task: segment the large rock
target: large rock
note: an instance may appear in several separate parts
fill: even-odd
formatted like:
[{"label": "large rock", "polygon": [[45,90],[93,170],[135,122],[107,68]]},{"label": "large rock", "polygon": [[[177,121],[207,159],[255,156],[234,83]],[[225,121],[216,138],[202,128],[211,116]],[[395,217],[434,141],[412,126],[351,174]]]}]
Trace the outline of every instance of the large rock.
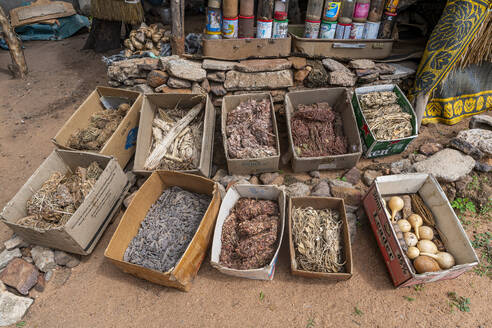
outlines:
[{"label": "large rock", "polygon": [[225,72],[221,71],[218,71],[214,72],[208,72],[207,74],[207,78],[209,81],[220,82],[224,82],[225,80]]},{"label": "large rock", "polygon": [[347,187],[332,185],[331,189],[331,193],[333,197],[342,198],[344,199],[345,204],[353,206],[359,206],[361,202],[363,196],[360,190],[356,189],[352,187]]},{"label": "large rock", "polygon": [[148,74],[147,79],[147,83],[150,87],[155,88],[166,83],[168,80],[169,75],[167,73],[160,70],[153,70]]},{"label": "large rock", "polygon": [[296,82],[300,82],[301,83],[305,80],[312,70],[311,67],[307,66],[306,68],[299,70],[296,71],[294,75],[294,78]]},{"label": "large rock", "polygon": [[255,72],[267,72],[278,71],[291,68],[292,63],[286,59],[260,59],[244,60],[235,65],[235,70],[242,72],[252,73]]},{"label": "large rock", "polygon": [[270,172],[261,174],[259,178],[263,184],[268,185],[272,183],[279,175],[280,174],[276,172],[272,173],[268,173]]},{"label": "large rock", "polygon": [[12,250],[16,248],[27,247],[29,246],[29,243],[25,242],[20,236],[14,235],[10,238],[10,239],[4,242],[4,245],[7,250]]},{"label": "large rock", "polygon": [[28,295],[29,291],[37,282],[39,272],[35,266],[31,264],[20,258],[15,258],[17,259],[12,260],[5,269],[0,275],[0,280],[4,282],[5,284],[14,288],[20,293],[24,295]]},{"label": "large rock", "polygon": [[486,114],[483,114],[479,115],[474,115],[471,119],[469,123],[469,128],[472,129],[481,129],[492,130],[492,116]]},{"label": "large rock", "polygon": [[399,64],[387,64],[394,67],[395,69],[393,73],[391,74],[384,74],[380,73],[380,79],[384,81],[391,80],[403,79],[407,78],[411,76],[416,73],[416,68],[414,68],[407,66]]},{"label": "large rock", "polygon": [[345,66],[341,63],[335,60],[328,58],[324,59],[322,61],[323,66],[329,71],[331,72],[338,71],[344,71],[348,73],[350,73],[350,69]]},{"label": "large rock", "polygon": [[208,59],[205,59],[202,63],[202,68],[208,70],[213,70],[226,71],[234,69],[234,68],[237,63],[238,62],[224,61]]},{"label": "large rock", "polygon": [[55,250],[54,255],[55,260],[56,264],[70,268],[76,267],[80,262],[79,258],[75,255],[67,253],[63,251],[57,250]]},{"label": "large rock", "polygon": [[302,69],[307,65],[307,61],[306,58],[300,57],[288,57],[288,60],[292,63],[292,67],[297,70],[301,70]]},{"label": "large rock", "polygon": [[471,129],[469,130],[464,130],[460,131],[456,137],[456,139],[460,140],[473,146],[479,149],[483,153],[488,156],[492,156],[492,130],[478,129]]},{"label": "large rock", "polygon": [[361,172],[355,167],[353,167],[344,174],[343,176],[346,180],[348,182],[352,184],[357,184],[360,180],[361,176]]},{"label": "large rock", "polygon": [[226,73],[226,80],[223,86],[228,90],[253,90],[276,89],[286,88],[292,86],[293,86],[293,74],[291,70],[280,70],[282,71],[254,73],[247,73],[235,71],[230,71]]},{"label": "large rock", "polygon": [[39,246],[35,246],[31,251],[31,254],[35,264],[38,268],[40,270],[44,272],[51,270],[56,268],[56,263],[54,257],[54,253],[51,249]]},{"label": "large rock", "polygon": [[6,326],[14,324],[22,319],[25,314],[33,302],[33,299],[27,297],[23,297],[17,296],[7,291],[2,291],[4,292],[0,292],[0,326]]},{"label": "large rock", "polygon": [[248,180],[252,177],[249,175],[226,175],[220,179],[220,183],[225,187],[227,187],[230,183],[235,182],[242,181],[244,180],[248,182],[250,182],[246,180]]},{"label": "large rock", "polygon": [[443,148],[442,144],[438,143],[424,143],[426,144],[422,144],[419,148],[419,152],[424,155],[429,156],[434,154],[439,151],[443,149]]},{"label": "large rock", "polygon": [[413,170],[412,163],[410,159],[402,159],[402,160],[391,163],[391,174],[402,174],[411,172]]},{"label": "large rock", "polygon": [[22,255],[21,251],[17,248],[16,248],[12,250],[8,250],[6,249],[0,253],[0,270],[6,267],[9,263],[11,261],[16,258],[18,258],[22,256]]},{"label": "large rock", "polygon": [[371,186],[375,179],[378,177],[383,175],[381,172],[373,170],[365,170],[362,179],[365,185],[370,186]]},{"label": "large rock", "polygon": [[203,69],[201,64],[199,63],[183,59],[178,59],[169,61],[168,66],[168,73],[175,77],[187,80],[199,82],[204,80],[206,77],[206,73],[205,69]]},{"label": "large rock", "polygon": [[327,181],[325,180],[321,180],[317,185],[313,187],[313,192],[312,190],[311,196],[324,197],[330,197],[331,195],[330,187]]},{"label": "large rock", "polygon": [[170,77],[167,82],[167,85],[172,88],[181,89],[186,89],[191,87],[191,85],[190,81],[173,77]]},{"label": "large rock", "polygon": [[219,97],[224,96],[228,93],[227,92],[224,87],[222,83],[210,82],[211,91],[214,95]]},{"label": "large rock", "polygon": [[357,79],[355,75],[349,72],[343,71],[334,71],[329,74],[329,77],[328,81],[329,85],[350,87],[355,85]]},{"label": "large rock", "polygon": [[310,193],[310,187],[307,185],[303,183],[299,182],[292,184],[288,186],[286,190],[287,194],[291,197],[301,197],[308,196]]},{"label": "large rock", "polygon": [[357,59],[349,62],[349,66],[352,68],[357,69],[372,69],[376,67],[374,61],[365,59]]},{"label": "large rock", "polygon": [[413,165],[417,172],[432,174],[440,181],[445,182],[453,182],[461,179],[472,171],[475,165],[475,160],[470,156],[465,155],[456,150],[447,148],[438,152],[427,159],[421,162],[416,163]]}]

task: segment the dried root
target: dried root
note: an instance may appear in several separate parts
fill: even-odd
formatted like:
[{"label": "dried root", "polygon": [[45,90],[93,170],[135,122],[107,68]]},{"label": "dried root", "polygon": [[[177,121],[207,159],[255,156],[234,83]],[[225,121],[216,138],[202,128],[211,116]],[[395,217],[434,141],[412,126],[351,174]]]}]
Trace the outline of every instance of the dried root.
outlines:
[{"label": "dried root", "polygon": [[97,180],[103,171],[96,162],[92,162],[87,168],[78,167],[73,174],[71,171],[64,175],[59,172],[53,173],[49,179],[43,183],[42,187],[37,191],[33,195],[27,202],[26,207],[28,216],[19,220],[16,224],[46,230],[53,229],[65,225],[73,214],[82,203],[87,195],[89,194]]},{"label": "dried root", "polygon": [[374,92],[361,95],[360,100],[362,110],[370,129],[378,141],[379,140],[392,140],[412,136],[411,114],[405,113],[397,102],[398,96],[392,91],[385,91],[383,92]]},{"label": "dried root", "polygon": [[149,26],[143,23],[138,29],[130,31],[129,38],[124,40],[125,54],[129,57],[135,54],[137,55],[142,53],[144,51],[152,51],[158,57],[162,48],[164,44],[168,43],[170,40],[171,31],[167,30],[160,24],[153,24]]},{"label": "dried root", "polygon": [[331,209],[316,210],[310,207],[306,208],[294,208],[292,218],[292,227],[296,261],[301,269],[308,271],[317,272],[332,273],[343,272],[345,263],[342,245],[342,221],[338,211]]}]

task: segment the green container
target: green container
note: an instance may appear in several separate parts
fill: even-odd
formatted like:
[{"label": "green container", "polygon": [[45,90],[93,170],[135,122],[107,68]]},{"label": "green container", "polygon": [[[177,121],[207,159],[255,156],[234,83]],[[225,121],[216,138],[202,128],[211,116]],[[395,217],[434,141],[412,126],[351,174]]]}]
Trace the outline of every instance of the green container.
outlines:
[{"label": "green container", "polygon": [[[352,98],[352,103],[364,151],[364,156],[367,158],[371,158],[398,154],[404,151],[407,147],[418,135],[418,131],[416,115],[414,110],[410,103],[398,86],[394,84],[389,84],[385,85],[381,85],[357,88],[356,88]],[[411,114],[412,133],[409,137],[391,140],[376,140],[371,130],[370,130],[361,108],[359,100],[360,95],[372,92],[380,92],[383,91],[394,91],[398,97],[397,103],[400,105],[404,112]]]}]

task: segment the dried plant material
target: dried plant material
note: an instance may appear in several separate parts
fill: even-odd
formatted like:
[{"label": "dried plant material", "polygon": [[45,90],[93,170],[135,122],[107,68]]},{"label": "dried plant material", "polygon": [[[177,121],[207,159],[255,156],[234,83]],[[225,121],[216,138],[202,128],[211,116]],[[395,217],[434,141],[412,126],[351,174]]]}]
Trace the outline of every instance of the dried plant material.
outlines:
[{"label": "dried plant material", "polygon": [[347,140],[343,132],[343,125],[341,116],[338,112],[334,111],[328,103],[324,102],[307,105],[299,104],[291,119],[291,128],[295,152],[299,157],[316,157],[332,155],[338,155],[347,153]]},{"label": "dried plant material", "polygon": [[162,272],[166,272],[172,269],[178,262],[187,248],[196,232],[211,201],[211,196],[187,191],[177,186],[173,186],[165,190],[159,198],[150,208],[145,218],[141,223],[138,233],[132,240],[125,252],[124,257],[124,261]]},{"label": "dried plant material", "polygon": [[412,129],[411,120],[412,116],[408,113],[404,112],[400,105],[397,103],[398,97],[394,91],[385,91],[383,92],[373,92],[361,95],[359,98],[364,116],[370,129],[377,140],[393,140],[408,137],[412,135]]},{"label": "dried plant material", "polygon": [[203,101],[191,109],[176,107],[167,109],[159,108],[153,121],[152,134],[152,145],[144,167],[148,170],[160,169],[171,170],[189,170],[196,169],[199,165],[201,151],[204,121]]},{"label": "dried plant material", "polygon": [[84,129],[79,129],[73,134],[71,136],[68,141],[68,147],[79,150],[86,150],[97,151],[101,150],[107,141],[113,134],[131,107],[128,103],[123,103],[116,109],[108,109],[99,111],[92,114],[88,127]]},{"label": "dried plant material", "polygon": [[278,155],[276,147],[276,138],[273,130],[273,126],[271,104],[267,98],[260,101],[252,99],[243,102],[238,106],[227,114],[226,126],[227,146],[228,154],[230,158],[244,159],[251,158],[263,158]]},{"label": "dried plant material", "polygon": [[167,30],[160,24],[153,24],[148,26],[143,22],[140,27],[131,31],[128,39],[125,39],[123,43],[125,48],[125,56],[130,57],[133,55],[141,55],[145,51],[151,51],[154,55],[159,56],[161,51],[165,44],[170,41],[171,30]]},{"label": "dried plant material", "polygon": [[49,230],[65,225],[90,192],[99,177],[103,171],[96,162],[92,162],[87,168],[77,167],[74,173],[68,172],[64,175],[59,172],[54,172],[47,181],[45,181],[39,190],[35,192],[31,198],[27,201],[26,208],[28,216],[20,219],[17,224],[38,229]]},{"label": "dried plant material", "polygon": [[413,211],[417,214],[421,216],[426,226],[427,225],[433,227],[435,227],[435,221],[433,215],[431,211],[425,204],[422,198],[417,194],[410,194]]},{"label": "dried plant material", "polygon": [[277,202],[269,200],[257,200],[249,198],[242,198],[238,200],[223,224],[221,241],[222,245],[220,257],[220,263],[225,266],[234,269],[245,270],[259,268],[263,267],[271,261],[276,249],[275,246],[278,240],[279,210]]},{"label": "dried plant material", "polygon": [[309,207],[307,208],[294,208],[292,216],[292,229],[296,261],[301,269],[314,272],[334,273],[343,272],[345,263],[343,252],[342,237],[342,233],[343,229],[342,220],[338,211],[333,209],[328,209],[316,210]]}]

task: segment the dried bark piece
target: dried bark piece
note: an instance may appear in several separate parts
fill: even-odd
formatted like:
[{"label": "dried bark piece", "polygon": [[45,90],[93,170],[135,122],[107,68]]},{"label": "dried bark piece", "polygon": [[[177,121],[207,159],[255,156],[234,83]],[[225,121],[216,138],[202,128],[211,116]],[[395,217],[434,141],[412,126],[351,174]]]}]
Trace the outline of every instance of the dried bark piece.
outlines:
[{"label": "dried bark piece", "polygon": [[244,221],[239,224],[237,229],[239,234],[245,236],[250,236],[255,235],[269,229],[277,230],[279,218],[275,216],[261,215],[257,217],[250,220]]}]

